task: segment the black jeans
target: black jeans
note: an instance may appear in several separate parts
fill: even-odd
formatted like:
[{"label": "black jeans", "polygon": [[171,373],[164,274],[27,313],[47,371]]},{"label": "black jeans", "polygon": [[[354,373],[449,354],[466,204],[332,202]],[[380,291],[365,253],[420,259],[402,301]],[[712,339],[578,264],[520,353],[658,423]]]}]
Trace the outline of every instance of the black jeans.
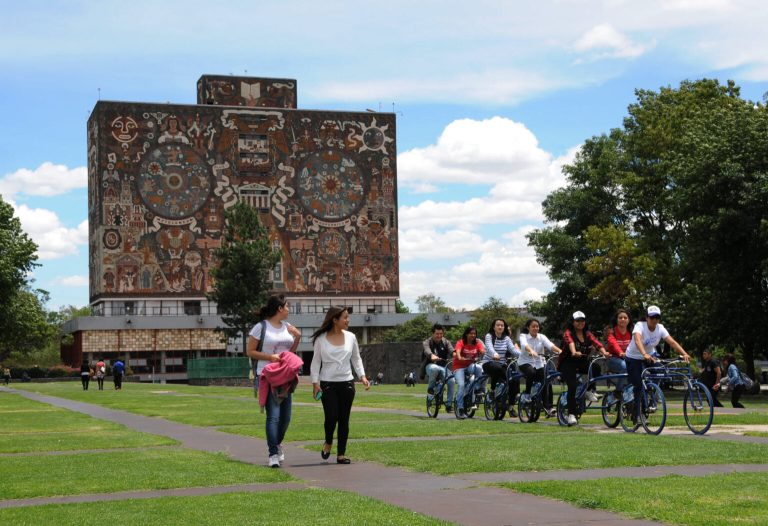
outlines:
[{"label": "black jeans", "polygon": [[713,405],[713,407],[723,407],[722,403],[719,401],[717,395],[718,391],[714,391],[714,384],[709,384],[702,382],[707,388],[709,390],[712,397]]},{"label": "black jeans", "polygon": [[320,386],[322,390],[322,402],[325,418],[324,422],[325,440],[326,444],[332,444],[335,430],[338,424],[338,437],[337,456],[341,456],[345,455],[347,442],[349,433],[349,421],[352,405],[355,395],[354,381],[346,381],[344,382],[320,382]]},{"label": "black jeans", "polygon": [[[576,392],[578,385],[578,379],[577,377],[579,373],[586,374],[589,368],[589,361],[585,358],[579,359],[567,359],[561,364],[559,369],[567,386],[567,397],[568,413],[575,416],[577,412]],[[600,366],[595,362],[592,366],[592,378],[597,377],[600,373]],[[593,385],[588,385],[588,390]]]},{"label": "black jeans", "polygon": [[122,383],[122,374],[118,373],[115,373],[113,377],[114,381],[114,386],[116,390],[117,390],[121,389]]},{"label": "black jeans", "polygon": [[89,383],[90,379],[90,376],[88,375],[81,375],[81,379],[82,385],[84,390],[88,390]]},{"label": "black jeans", "polygon": [[744,385],[738,385],[733,387],[731,397],[731,403],[734,408],[745,408],[739,401],[741,397],[745,390]]},{"label": "black jeans", "polygon": [[634,403],[634,414],[636,421],[639,421],[640,414],[645,404],[645,397],[643,391],[642,374],[646,366],[645,360],[626,357],[625,360],[627,367],[627,372],[629,380],[633,387]]}]

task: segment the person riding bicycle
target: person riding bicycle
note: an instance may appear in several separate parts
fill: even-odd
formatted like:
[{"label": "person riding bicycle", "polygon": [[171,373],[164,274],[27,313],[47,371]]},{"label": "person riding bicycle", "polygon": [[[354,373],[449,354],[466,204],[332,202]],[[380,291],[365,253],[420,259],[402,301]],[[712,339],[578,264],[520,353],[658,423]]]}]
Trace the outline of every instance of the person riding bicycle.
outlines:
[{"label": "person riding bicycle", "polygon": [[[589,355],[592,349],[596,349],[604,356],[609,356],[604,347],[587,328],[585,314],[579,310],[572,314],[572,320],[568,323],[563,335],[563,352],[559,355],[558,368],[567,385],[567,402],[568,410],[567,425],[573,425],[577,423],[576,415],[577,409],[576,391],[578,386],[578,373],[588,374],[589,366]],[[588,385],[585,395],[586,399],[592,402],[596,402],[598,398],[594,390],[595,384]],[[591,378],[599,376],[600,370],[598,363],[592,363]]]},{"label": "person riding bicycle", "polygon": [[[660,322],[661,312],[658,306],[652,305],[647,308],[644,319],[636,323],[632,332],[632,338],[626,352],[626,358],[627,372],[630,382],[633,386],[634,400],[644,400],[643,393],[642,373],[648,364],[657,361],[656,347],[662,340],[669,344],[682,358],[685,362],[689,362],[690,357],[678,342],[674,339]],[[638,422],[643,403],[635,403],[633,418],[634,423]]]},{"label": "person riding bicycle", "polygon": [[[613,319],[610,328],[606,334],[607,349],[611,356],[607,359],[607,365],[609,373],[616,374],[624,374],[627,372],[625,360],[626,351],[632,337],[630,330],[629,332],[630,317],[628,311],[623,309],[619,309]],[[615,382],[616,398],[619,399],[626,382],[625,378],[620,378]]]},{"label": "person riding bicycle", "polygon": [[[521,352],[514,344],[509,335],[509,328],[507,322],[502,319],[494,319],[491,324],[484,340],[486,352],[481,359],[480,364],[484,372],[491,380],[491,389],[496,389],[497,384],[506,382],[506,363],[519,357]],[[508,394],[510,414],[513,418],[517,416],[513,406],[520,390],[519,378],[514,378],[508,387]]]},{"label": "person riding bicycle", "polygon": [[[521,354],[518,360],[518,364],[521,372],[526,378],[525,394],[530,394],[534,383],[539,382],[544,383],[546,373],[545,369],[546,363],[544,350],[557,354],[561,354],[562,350],[551,342],[547,337],[539,332],[540,324],[538,320],[532,318],[527,320],[521,332],[519,340]],[[549,418],[553,413],[552,402],[552,391],[550,386],[543,395],[545,409]]]},{"label": "person riding bicycle", "polygon": [[463,333],[462,338],[457,342],[453,356],[453,366],[454,376],[457,388],[456,397],[456,416],[460,419],[466,418],[466,414],[463,405],[465,380],[473,375],[477,376],[481,373],[481,369],[475,362],[477,358],[482,356],[486,352],[483,343],[477,339],[477,331],[475,327],[467,327]]},{"label": "person riding bicycle", "polygon": [[[448,377],[447,364],[454,352],[454,348],[450,341],[444,337],[444,327],[437,323],[432,326],[432,336],[423,341],[423,356],[422,367],[420,371],[420,379],[428,378],[428,384],[427,391],[430,395],[434,394],[434,388],[438,378],[444,381]],[[448,390],[447,395],[446,410],[451,413],[454,387],[455,381],[451,378],[447,384]]]}]

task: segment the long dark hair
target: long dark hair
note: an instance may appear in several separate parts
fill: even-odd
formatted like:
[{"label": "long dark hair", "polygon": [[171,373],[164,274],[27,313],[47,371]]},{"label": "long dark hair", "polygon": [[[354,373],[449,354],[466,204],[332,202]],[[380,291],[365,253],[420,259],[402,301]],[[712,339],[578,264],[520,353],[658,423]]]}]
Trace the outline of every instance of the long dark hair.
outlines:
[{"label": "long dark hair", "polygon": [[[570,331],[570,333],[575,339],[576,331],[573,324],[574,319],[571,319],[571,320],[567,322],[565,329],[566,330]],[[583,327],[583,333],[586,340],[586,336],[589,331],[588,323],[587,323],[585,319],[584,329]]]},{"label": "long dark hair", "polygon": [[535,322],[540,324],[539,320],[535,318],[529,318],[525,323],[523,329],[521,329],[521,333],[525,334],[529,334],[531,324]]},{"label": "long dark hair", "polygon": [[269,297],[266,305],[261,308],[259,312],[259,316],[262,320],[265,319],[270,318],[276,314],[281,307],[285,306],[287,302],[286,298],[284,294],[276,294]]},{"label": "long dark hair", "polygon": [[313,333],[311,337],[313,344],[319,336],[330,331],[333,326],[334,320],[338,320],[347,309],[347,306],[332,306],[326,313],[326,315],[320,327]]},{"label": "long dark hair", "polygon": [[495,331],[495,325],[497,321],[502,321],[504,325],[504,329],[503,329],[501,338],[502,340],[509,335],[509,327],[506,321],[501,318],[497,318],[492,321],[489,328],[488,333],[491,335],[492,341],[495,345],[496,338],[497,339]]},{"label": "long dark hair", "polygon": [[468,326],[464,331],[462,336],[462,340],[465,345],[467,345],[468,344],[467,337],[470,332],[474,331],[477,333],[476,327],[472,326]]},{"label": "long dark hair", "polygon": [[726,363],[727,362],[729,367],[731,364],[735,364],[738,369],[738,364],[737,366],[736,364],[735,355],[732,353],[728,353],[723,357],[722,362]]},{"label": "long dark hair", "polygon": [[620,314],[626,314],[629,320],[628,327],[628,331],[631,324],[631,316],[629,312],[625,309],[622,308],[617,310],[611,321],[611,327],[613,328],[617,327],[618,323],[618,318]]}]

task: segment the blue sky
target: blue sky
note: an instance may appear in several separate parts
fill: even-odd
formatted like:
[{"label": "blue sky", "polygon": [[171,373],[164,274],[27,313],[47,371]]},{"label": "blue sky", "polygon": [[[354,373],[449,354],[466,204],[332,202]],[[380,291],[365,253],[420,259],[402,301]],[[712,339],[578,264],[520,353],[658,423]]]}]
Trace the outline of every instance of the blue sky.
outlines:
[{"label": "blue sky", "polygon": [[748,0],[577,0],[469,2],[440,1],[367,3],[331,1],[149,2],[0,0],[0,194],[14,206],[24,228],[40,247],[34,284],[51,292],[50,307],[87,304],[86,120],[97,99],[149,102],[195,103],[195,81],[204,73],[296,78],[299,107],[347,110],[381,109],[398,113],[398,168],[402,299],[412,307],[417,296],[432,291],[454,307],[474,308],[493,295],[515,305],[550,290],[546,274],[525,242],[525,233],[542,225],[540,203],[549,191],[563,184],[560,167],[571,160],[583,140],[620,125],[636,88],[654,89],[701,77],[736,80],[746,98],[759,101],[768,89],[767,3]]}]

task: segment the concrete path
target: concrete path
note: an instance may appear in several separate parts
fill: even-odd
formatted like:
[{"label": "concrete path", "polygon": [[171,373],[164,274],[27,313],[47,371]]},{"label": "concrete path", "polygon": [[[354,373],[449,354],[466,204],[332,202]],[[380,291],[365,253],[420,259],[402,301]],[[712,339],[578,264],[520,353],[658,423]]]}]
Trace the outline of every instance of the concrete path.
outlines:
[{"label": "concrete path", "polygon": [[[551,479],[553,472],[533,473],[466,474],[449,477],[409,471],[366,462],[354,462],[350,465],[339,465],[322,461],[318,452],[310,452],[297,444],[285,443],[286,461],[282,469],[302,481],[287,485],[270,484],[250,485],[261,489],[312,486],[345,490],[374,498],[424,514],[461,524],[486,526],[513,524],[570,526],[575,525],[614,526],[639,526],[657,524],[647,521],[626,519],[611,513],[578,508],[563,502],[491,487],[478,487],[483,482]],[[234,459],[264,466],[266,455],[264,440],[224,433],[210,428],[187,425],[90,404],[24,391],[12,391],[31,399],[125,425],[135,430],[169,437],[180,441],[184,447],[211,452],[224,452]],[[729,467],[691,466],[640,468],[619,468],[612,470],[578,470],[571,472],[558,472],[557,478],[583,479],[604,476],[661,476],[670,472],[685,474],[705,474],[710,472],[768,470],[768,465],[734,466]],[[209,493],[235,491],[247,485],[210,488],[190,488],[157,492],[127,492],[105,495],[66,497],[62,499],[87,499],[80,501],[65,500],[56,502],[81,502],[91,500],[123,498],[147,498],[167,495],[169,491]],[[43,499],[29,499],[25,501],[16,501],[16,505],[29,505],[30,500],[41,504]]]}]

